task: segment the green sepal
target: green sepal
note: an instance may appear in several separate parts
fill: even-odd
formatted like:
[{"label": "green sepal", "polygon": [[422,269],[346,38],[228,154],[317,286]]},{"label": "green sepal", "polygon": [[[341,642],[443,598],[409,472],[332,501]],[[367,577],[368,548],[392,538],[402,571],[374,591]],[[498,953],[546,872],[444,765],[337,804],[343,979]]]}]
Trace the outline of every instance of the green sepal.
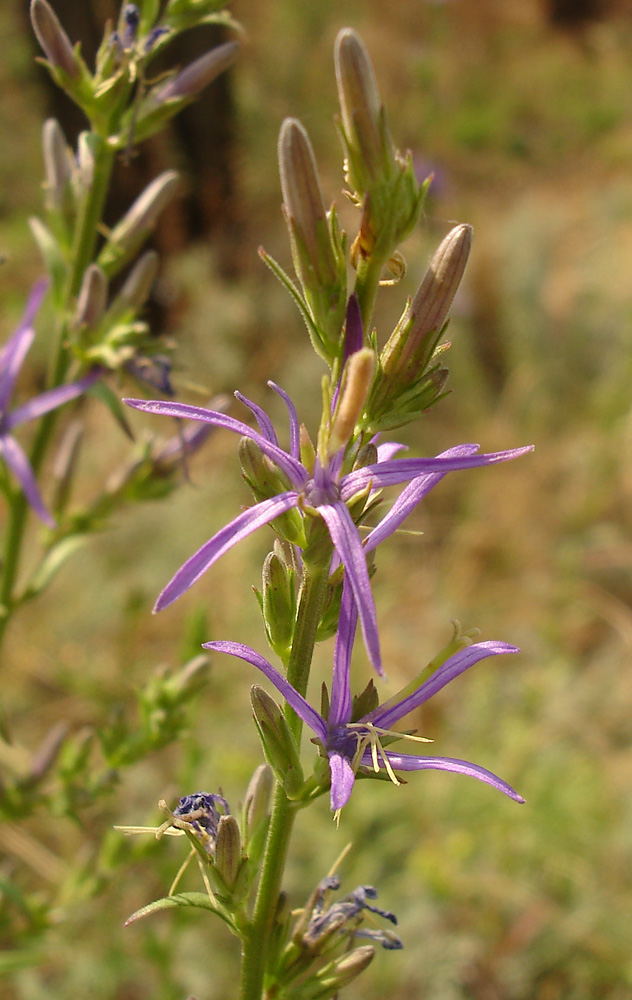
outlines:
[{"label": "green sepal", "polygon": [[55,306],[60,307],[63,300],[63,294],[68,271],[67,264],[60,245],[57,239],[45,223],[39,217],[34,216],[29,219],[30,228],[51,279],[51,288]]},{"label": "green sepal", "polygon": [[51,547],[41,561],[26,586],[19,600],[26,601],[36,596],[48,586],[56,574],[71,556],[87,543],[88,538],[87,534],[74,534],[63,538]]}]

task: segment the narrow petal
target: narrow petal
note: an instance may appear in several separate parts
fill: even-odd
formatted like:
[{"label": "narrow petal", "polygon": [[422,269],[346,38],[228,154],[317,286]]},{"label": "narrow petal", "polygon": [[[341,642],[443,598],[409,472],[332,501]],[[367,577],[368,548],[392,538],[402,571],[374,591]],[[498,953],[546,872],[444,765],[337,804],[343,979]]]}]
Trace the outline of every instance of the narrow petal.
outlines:
[{"label": "narrow petal", "polygon": [[265,438],[278,447],[278,439],[271,420],[262,408],[239,392],[235,391],[234,396],[241,402],[250,409],[257,421],[261,432]]},{"label": "narrow petal", "polygon": [[1,435],[0,440],[0,453],[18,480],[29,503],[35,512],[48,527],[55,528],[56,524],[52,516],[46,507],[41,496],[33,471],[26,455],[16,440],[8,435]]},{"label": "narrow petal", "polygon": [[331,780],[331,791],[330,800],[332,812],[343,808],[349,800],[355,780],[355,774],[348,759],[337,752],[330,752],[329,757]]},{"label": "narrow petal", "polygon": [[498,641],[486,641],[470,645],[454,654],[411,694],[398,703],[384,708],[380,707],[364,718],[380,728],[389,729],[398,721],[432,697],[450,682],[481,660],[489,656],[507,653],[516,653],[520,651],[517,647]]},{"label": "narrow petal", "polygon": [[[488,770],[478,765],[459,759],[436,757],[426,757],[410,755],[400,755],[387,751],[386,756],[395,771],[415,771],[429,769],[447,771],[466,775],[475,778],[488,784],[507,795],[515,801],[522,804],[526,801],[506,782]],[[372,767],[373,763],[370,751],[365,751],[361,762],[363,766]],[[381,759],[380,766],[384,766]]]},{"label": "narrow petal", "polygon": [[357,625],[358,615],[353,599],[349,581],[345,576],[343,588],[339,621],[335,645],[329,716],[328,723],[332,727],[347,723],[351,720],[352,700],[350,685],[350,663]]},{"label": "narrow petal", "polygon": [[226,414],[200,407],[171,401],[131,399],[122,400],[128,405],[141,411],[159,415],[179,417],[207,422],[217,427],[229,430],[253,440],[268,457],[285,473],[296,488],[301,488],[308,479],[308,474],[300,462],[245,424]]},{"label": "narrow petal", "polygon": [[259,669],[275,687],[296,713],[312,730],[324,744],[327,738],[327,726],[324,720],[295,689],[280,672],[273,667],[264,657],[248,646],[230,641],[212,641],[203,644],[203,648],[229,654],[245,661]]},{"label": "narrow petal", "polygon": [[18,374],[34,338],[35,333],[32,327],[35,317],[48,288],[47,280],[40,280],[32,289],[23,315],[17,328],[0,352],[0,414],[6,411],[15,383]]},{"label": "narrow petal", "polygon": [[0,414],[6,413],[17,378],[25,359],[26,355],[32,344],[36,332],[31,328],[20,327],[12,335],[3,347],[0,357]]},{"label": "narrow petal", "polygon": [[155,612],[162,610],[171,604],[185,592],[226,552],[234,545],[262,526],[268,523],[297,504],[297,493],[288,492],[262,502],[244,511],[236,518],[218,532],[190,558],[182,566],[160,594],[154,608]]},{"label": "narrow petal", "polygon": [[67,402],[80,396],[100,377],[101,372],[97,370],[91,373],[74,383],[60,386],[39,395],[11,412],[7,417],[6,426],[11,428],[28,420],[35,419]]},{"label": "narrow petal", "polygon": [[358,612],[365,643],[371,662],[379,674],[383,674],[381,662],[379,639],[376,613],[363,546],[357,529],[346,506],[340,502],[332,504],[323,504],[318,506],[318,510],[327,525],[332,541],[343,565],[350,585]]},{"label": "narrow petal", "polygon": [[402,443],[396,442],[385,442],[385,443],[377,445],[378,463],[389,461],[399,452],[408,450],[408,446]]},{"label": "narrow petal", "polygon": [[[417,477],[406,486],[389,511],[369,534],[364,542],[365,553],[371,551],[398,529],[410,513],[443,477],[444,473],[434,473]],[[479,446],[475,444],[465,444],[447,450],[438,457],[447,457],[473,455],[478,451]]]},{"label": "narrow petal", "polygon": [[346,501],[370,485],[373,490],[410,481],[421,474],[443,473],[482,466],[486,466],[513,459],[532,451],[533,445],[505,451],[480,455],[467,455],[448,458],[441,457],[409,459],[396,459],[382,463],[378,463],[353,471],[343,478],[341,485],[341,498]]},{"label": "narrow petal", "polygon": [[300,429],[298,417],[294,404],[289,395],[280,387],[272,381],[268,381],[267,385],[282,398],[286,405],[289,413],[290,433],[290,455],[298,461],[300,457]]}]

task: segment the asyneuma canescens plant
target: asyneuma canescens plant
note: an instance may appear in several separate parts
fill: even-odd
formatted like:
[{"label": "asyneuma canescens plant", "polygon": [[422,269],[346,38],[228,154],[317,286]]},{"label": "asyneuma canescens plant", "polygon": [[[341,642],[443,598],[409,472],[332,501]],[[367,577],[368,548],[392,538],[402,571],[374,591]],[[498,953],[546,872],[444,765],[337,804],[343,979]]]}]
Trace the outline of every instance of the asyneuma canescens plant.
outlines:
[{"label": "asyneuma canescens plant", "polygon": [[[443,395],[448,371],[439,363],[446,346],[440,343],[449,309],[464,272],[472,240],[471,227],[458,225],[442,241],[414,298],[381,351],[372,332],[373,307],[384,270],[402,271],[398,247],[417,224],[427,185],[418,186],[410,158],[394,148],[368,56],[357,34],[347,28],[337,37],[335,57],[341,112],[339,122],[349,196],[361,212],[359,230],[349,249],[334,207],[326,211],[309,137],[300,122],[288,119],[280,129],[279,156],[285,215],[291,241],[295,280],[265,253],[261,255],[297,303],[316,352],[329,369],[322,382],[323,409],[317,433],[311,438],[288,394],[273,382],[267,384],[283,400],[289,415],[288,446],[282,446],[269,416],[258,404],[235,393],[255,418],[257,429],[228,414],[183,403],[126,399],[130,407],[153,414],[193,420],[239,434],[242,472],[256,502],[218,530],[179,569],[157,599],[157,611],[181,597],[226,551],[260,527],[271,526],[278,538],[264,565],[262,590],[258,595],[268,644],[281,661],[280,670],[259,653],[235,641],[209,641],[205,648],[239,657],[256,667],[282,696],[282,706],[258,685],[252,689],[253,712],[267,764],[254,777],[241,825],[223,814],[205,841],[200,819],[216,800],[206,792],[185,798],[162,826],[189,838],[205,879],[208,894],[175,893],[143,909],[131,919],[170,905],[201,905],[216,912],[242,940],[241,1000],[332,997],[367,966],[373,955],[373,945],[356,945],[356,937],[367,936],[385,947],[394,947],[390,931],[368,932],[362,924],[368,910],[392,921],[392,915],[366,905],[376,891],[369,886],[325,910],[323,899],[333,884],[323,882],[294,920],[285,905],[282,881],[295,815],[327,792],[337,817],[350,800],[357,777],[401,783],[400,773],[436,769],[478,778],[520,803],[524,800],[505,781],[477,763],[421,753],[424,738],[392,730],[397,723],[481,659],[518,650],[503,641],[476,642],[457,627],[448,645],[397,694],[381,702],[373,679],[357,694],[352,691],[350,664],[358,621],[370,662],[380,676],[383,672],[376,610],[371,585],[375,552],[447,473],[491,465],[524,455],[530,447],[480,454],[477,444],[461,444],[433,457],[401,457],[402,444],[384,440],[383,434],[418,418]],[[335,635],[333,674],[318,711],[306,697],[314,645]],[[310,727],[317,750],[310,773],[301,754],[303,723]],[[394,752],[389,746],[397,739],[415,742],[415,753]],[[384,489],[403,486],[390,508],[385,507]],[[272,775],[275,785],[271,810],[267,807]],[[354,269],[353,287],[347,282],[349,261]]]}]

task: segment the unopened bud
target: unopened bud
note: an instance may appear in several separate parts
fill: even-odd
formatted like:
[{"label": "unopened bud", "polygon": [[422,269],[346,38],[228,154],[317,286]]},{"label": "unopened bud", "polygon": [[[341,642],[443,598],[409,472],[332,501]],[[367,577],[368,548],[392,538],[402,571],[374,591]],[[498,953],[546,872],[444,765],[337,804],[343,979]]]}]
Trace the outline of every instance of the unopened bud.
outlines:
[{"label": "unopened bud", "polygon": [[281,185],[291,238],[295,267],[302,284],[309,287],[315,281],[322,286],[337,281],[337,270],[329,238],[325,208],[319,182],[315,158],[307,132],[298,120],[289,118],[283,122],[279,136],[278,151]]},{"label": "unopened bud", "polygon": [[84,273],[75,311],[74,325],[77,329],[84,326],[91,330],[95,329],[100,320],[106,307],[108,291],[108,283],[105,275],[100,267],[95,264],[91,264]]},{"label": "unopened bud", "polygon": [[46,0],[31,0],[30,15],[33,28],[37,38],[48,60],[53,67],[60,70],[72,79],[77,79],[81,72],[79,64],[71,43],[54,12]]},{"label": "unopened bud", "polygon": [[50,770],[57,758],[68,733],[68,725],[64,722],[57,722],[47,733],[31,761],[28,774],[22,785],[34,785],[40,782]]},{"label": "unopened bud", "polygon": [[99,258],[99,264],[108,274],[120,268],[136,251],[148,236],[155,225],[160,214],[173,198],[180,184],[179,174],[173,170],[168,170],[156,177],[135,201],[124,217],[114,228]]},{"label": "unopened bud", "polygon": [[42,142],[45,171],[46,207],[52,210],[63,211],[68,205],[74,166],[72,154],[67,144],[59,122],[53,118],[49,118],[44,124],[42,132]]},{"label": "unopened bud", "polygon": [[77,147],[78,181],[82,193],[88,190],[92,187],[94,176],[95,161],[94,136],[92,133],[84,131],[78,136]]},{"label": "unopened bud", "polygon": [[134,265],[131,271],[113,302],[109,313],[114,318],[128,312],[137,313],[147,301],[158,272],[160,258],[158,253],[152,249],[142,255]]},{"label": "unopened bud", "polygon": [[217,871],[224,885],[229,891],[235,888],[240,869],[242,865],[241,838],[238,824],[236,818],[232,815],[225,815],[220,817],[218,825],[214,851],[214,860]]},{"label": "unopened bud", "polygon": [[277,553],[270,552],[264,562],[262,572],[262,584],[263,614],[269,641],[273,649],[282,657],[286,655],[291,645],[294,629],[296,606],[294,583],[294,572]]},{"label": "unopened bud", "polygon": [[349,182],[357,193],[366,190],[368,179],[375,179],[383,170],[388,170],[393,151],[387,131],[381,102],[372,65],[365,47],[357,33],[349,27],[339,32],[335,44],[335,65],[343,131],[348,144],[348,159],[346,164]]},{"label": "unopened bud", "polygon": [[343,956],[334,962],[326,969],[322,979],[323,985],[333,992],[341,989],[348,984],[366,969],[373,959],[375,954],[375,948],[370,945],[364,945]]},{"label": "unopened bud", "polygon": [[266,758],[289,798],[299,791],[303,784],[303,775],[295,740],[284,714],[277,704],[265,690],[257,685],[253,685],[250,692],[253,714],[262,743]]},{"label": "unopened bud", "polygon": [[228,68],[234,61],[240,48],[239,42],[228,42],[213,49],[196,60],[179,73],[153,95],[153,103],[163,103],[174,100],[190,100]]},{"label": "unopened bud", "polygon": [[436,346],[437,340],[462,279],[472,244],[472,226],[461,224],[452,229],[441,243],[431,260],[429,267],[413,300],[382,352],[381,363],[386,377],[391,377],[396,373],[398,379],[413,379],[424,370]]},{"label": "unopened bud", "polygon": [[364,348],[351,355],[348,363],[346,378],[338,408],[334,420],[328,446],[329,455],[331,456],[348,443],[352,436],[359,419],[363,412],[371,386],[375,369],[375,358],[374,351],[370,348]]},{"label": "unopened bud", "polygon": [[270,800],[274,782],[273,773],[269,765],[264,763],[258,766],[251,779],[246,792],[244,807],[245,839],[249,841],[269,815]]}]

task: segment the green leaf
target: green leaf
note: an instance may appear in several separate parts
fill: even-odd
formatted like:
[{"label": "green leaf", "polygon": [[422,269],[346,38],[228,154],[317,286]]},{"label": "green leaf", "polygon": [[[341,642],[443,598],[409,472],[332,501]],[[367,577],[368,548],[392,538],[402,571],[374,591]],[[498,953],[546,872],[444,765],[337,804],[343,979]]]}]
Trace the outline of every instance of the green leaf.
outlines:
[{"label": "green leaf", "polygon": [[131,440],[134,440],[134,436],[126,415],[126,411],[123,407],[119,397],[102,381],[98,381],[90,387],[90,394],[95,396],[101,400],[108,408],[123,431]]},{"label": "green leaf", "polygon": [[59,570],[67,560],[86,543],[88,536],[83,534],[79,535],[75,534],[64,538],[52,547],[43,558],[25,589],[22,600],[26,600],[35,596],[45,589]]},{"label": "green leaf", "polygon": [[188,907],[205,909],[214,913],[228,925],[236,933],[236,928],[230,917],[212,901],[207,894],[200,892],[183,892],[157,900],[135,911],[125,922],[124,926],[128,926],[135,921],[157,912],[178,907]]}]

